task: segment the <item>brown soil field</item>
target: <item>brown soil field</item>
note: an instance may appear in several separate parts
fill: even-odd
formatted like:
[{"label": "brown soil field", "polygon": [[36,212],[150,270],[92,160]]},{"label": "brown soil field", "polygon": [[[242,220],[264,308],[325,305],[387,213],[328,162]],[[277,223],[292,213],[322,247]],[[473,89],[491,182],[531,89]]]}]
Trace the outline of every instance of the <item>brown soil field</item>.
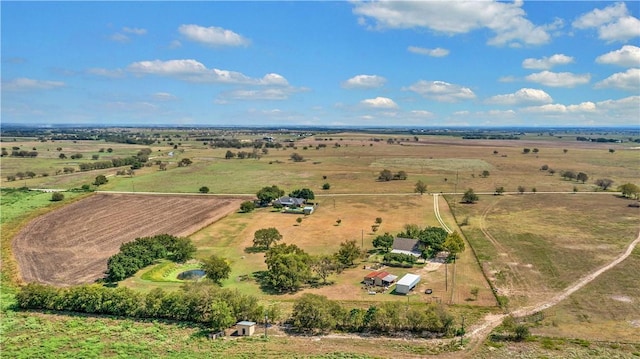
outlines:
[{"label": "brown soil field", "polygon": [[26,282],[37,282],[62,286],[73,285],[92,282],[102,277],[105,272],[108,258],[118,252],[121,244],[138,238],[166,233],[179,236],[187,236],[238,209],[243,198],[197,195],[183,196],[173,195],[108,194],[96,194],[88,198],[42,216],[32,221],[13,239],[13,250],[22,278]]}]

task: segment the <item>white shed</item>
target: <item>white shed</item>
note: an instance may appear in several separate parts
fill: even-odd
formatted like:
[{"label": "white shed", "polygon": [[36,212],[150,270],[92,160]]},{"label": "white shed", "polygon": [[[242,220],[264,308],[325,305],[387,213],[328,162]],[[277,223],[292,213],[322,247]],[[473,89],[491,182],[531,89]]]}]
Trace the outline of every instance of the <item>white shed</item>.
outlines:
[{"label": "white shed", "polygon": [[418,275],[408,273],[399,280],[396,284],[395,292],[401,294],[406,294],[416,286],[419,282],[421,277]]},{"label": "white shed", "polygon": [[254,334],[255,330],[256,323],[255,322],[247,321],[241,321],[236,324],[237,330],[237,335],[240,336],[250,336]]}]

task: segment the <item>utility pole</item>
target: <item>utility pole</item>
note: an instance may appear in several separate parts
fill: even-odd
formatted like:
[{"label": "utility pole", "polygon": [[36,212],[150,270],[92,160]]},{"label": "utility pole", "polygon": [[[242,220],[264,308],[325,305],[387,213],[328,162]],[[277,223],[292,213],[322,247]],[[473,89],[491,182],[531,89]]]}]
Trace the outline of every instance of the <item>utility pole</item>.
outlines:
[{"label": "utility pole", "polygon": [[363,250],[364,238],[364,229],[362,229],[361,236],[362,240],[361,238],[361,250]]},{"label": "utility pole", "polygon": [[266,339],[267,337],[267,332],[268,320],[268,316],[266,312],[265,313],[265,321],[264,328],[265,332],[264,335]]},{"label": "utility pole", "polygon": [[445,293],[448,292],[448,278],[447,262],[445,258],[445,260]]}]

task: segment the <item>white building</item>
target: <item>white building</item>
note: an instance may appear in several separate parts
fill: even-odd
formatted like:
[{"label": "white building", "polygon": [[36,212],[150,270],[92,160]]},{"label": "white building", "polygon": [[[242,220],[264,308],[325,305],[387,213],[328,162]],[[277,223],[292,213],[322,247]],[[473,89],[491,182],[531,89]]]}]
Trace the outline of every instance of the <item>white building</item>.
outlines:
[{"label": "white building", "polygon": [[419,282],[421,277],[418,275],[408,273],[399,280],[396,284],[395,292],[401,294],[408,294]]}]

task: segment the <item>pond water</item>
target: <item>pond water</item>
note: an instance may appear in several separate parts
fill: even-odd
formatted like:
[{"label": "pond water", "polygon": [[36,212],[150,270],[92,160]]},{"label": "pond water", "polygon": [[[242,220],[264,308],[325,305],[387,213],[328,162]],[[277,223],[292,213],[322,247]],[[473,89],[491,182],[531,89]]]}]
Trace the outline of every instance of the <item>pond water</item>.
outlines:
[{"label": "pond water", "polygon": [[182,280],[196,280],[201,278],[205,276],[205,271],[200,269],[192,269],[194,270],[190,270],[182,272],[178,274],[177,279]]}]

